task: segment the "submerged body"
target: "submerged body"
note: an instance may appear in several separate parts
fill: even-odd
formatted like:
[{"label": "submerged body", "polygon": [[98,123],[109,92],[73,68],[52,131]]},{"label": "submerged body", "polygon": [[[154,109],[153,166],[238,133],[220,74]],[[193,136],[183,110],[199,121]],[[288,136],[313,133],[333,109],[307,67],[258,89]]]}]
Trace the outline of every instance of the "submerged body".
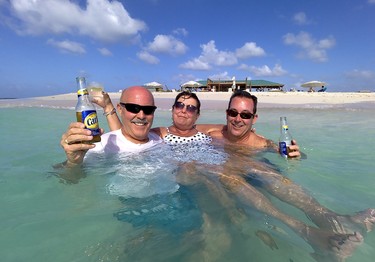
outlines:
[{"label": "submerged body", "polygon": [[[118,198],[108,193],[106,185],[110,180],[110,171],[118,160],[100,162],[104,165],[86,169],[88,175],[80,183],[73,185],[64,184],[51,167],[52,163],[60,162],[62,158],[55,141],[46,141],[45,137],[58,137],[62,132],[50,126],[60,127],[62,122],[69,123],[74,117],[74,110],[64,108],[49,108],[37,106],[24,108],[20,107],[4,108],[0,111],[0,117],[4,126],[2,148],[0,188],[1,224],[4,234],[0,234],[2,257],[4,261],[27,261],[31,258],[36,261],[73,261],[80,257],[81,262],[98,261],[130,261],[129,257],[135,258],[131,261],[197,261],[188,256],[204,245],[202,238],[195,234],[179,240],[168,240],[161,231],[153,232],[147,230],[141,236],[139,227],[133,227],[128,223],[119,221],[112,215],[123,208],[123,204]],[[364,137],[371,137],[375,126],[372,109],[356,109],[348,110],[331,108],[310,108],[302,110],[285,109],[285,113],[294,123],[294,129],[299,131],[298,139],[304,151],[309,154],[309,159],[302,161],[284,161],[273,153],[266,153],[263,157],[276,164],[285,176],[308,188],[317,199],[332,209],[350,214],[373,205],[373,187],[375,163],[372,159],[375,140],[365,140]],[[261,213],[255,211],[244,216],[243,225],[247,231],[243,234],[236,230],[232,221],[223,218],[223,210],[214,199],[210,199],[211,213],[214,217],[221,218],[227,231],[221,230],[203,215],[206,223],[201,229],[212,251],[211,261],[221,262],[234,260],[239,261],[316,261],[308,254],[313,251],[301,238],[293,233],[283,224]],[[269,137],[278,137],[278,109],[265,109],[261,110],[262,118],[257,124],[257,129]],[[364,244],[357,249],[348,261],[372,262],[375,255],[375,243],[374,232],[369,232],[365,237]],[[254,233],[258,230],[269,232],[280,249],[271,251]],[[212,111],[208,114],[202,114],[201,123],[223,118],[223,110]],[[170,114],[164,111],[154,125],[159,126],[170,122]],[[192,187],[192,194],[206,196],[206,192]],[[307,218],[298,211],[291,214],[310,222]],[[286,212],[290,209],[273,200],[274,204]],[[347,145],[341,141],[351,141],[352,148],[349,155]],[[273,224],[287,233],[269,229]],[[21,124],[30,126],[27,137]],[[311,127],[311,119],[315,119],[319,114],[319,120]],[[229,246],[226,241],[229,237],[232,241]],[[61,247],[70,252],[61,252]],[[23,118],[27,111],[28,119]],[[273,120],[275,125],[270,124]]]},{"label": "submerged body", "polygon": [[[340,260],[351,255],[357,245],[363,242],[363,237],[352,225],[369,223],[371,227],[375,220],[375,211],[370,209],[357,216],[342,216],[322,206],[299,186],[289,181],[287,188],[279,187],[280,182],[284,184],[286,180],[282,175],[271,168],[258,165],[253,166],[254,161],[245,161],[246,155],[240,155],[235,152],[229,152],[230,157],[225,164],[211,171],[209,175],[203,175],[209,168],[205,163],[202,167],[194,166],[198,172],[191,168],[192,163],[182,164],[177,177],[181,177],[184,184],[187,180],[190,185],[202,184],[207,188],[207,192],[215,197],[228,211],[228,215],[232,221],[236,217],[235,204],[227,197],[228,193],[233,194],[244,203],[278,219],[287,225],[298,235],[310,244],[315,251],[317,256],[335,260]],[[257,98],[244,91],[234,92],[230,99],[227,111],[227,124],[219,130],[206,131],[218,140],[223,139],[225,152],[232,151],[231,147],[248,146],[253,149],[268,148],[268,141],[263,137],[259,136],[252,132],[252,126],[257,119],[256,110]],[[162,137],[169,135],[172,129],[175,137],[191,138],[198,139],[199,132],[195,126],[195,122],[199,116],[199,100],[191,94],[180,93],[176,98],[172,111],[173,125],[168,128],[159,128],[154,130]],[[246,182],[245,177],[250,170],[266,184],[265,188],[281,200],[302,210],[310,217],[317,227],[313,227],[281,211],[261,192]],[[198,199],[198,206],[206,211],[210,207],[205,204],[204,199]],[[149,106],[135,105],[147,114]],[[300,156],[298,146],[294,147],[298,150],[290,152],[296,157]],[[126,110],[134,111],[135,108],[126,107]],[[144,123],[138,122],[140,127]],[[122,132],[126,124],[121,128]],[[144,139],[143,143],[149,141]],[[218,187],[217,182],[221,183]]]},{"label": "submerged body", "polygon": [[255,232],[256,236],[263,241],[263,243],[270,247],[271,250],[278,249],[279,249],[275,241],[270,234],[262,230],[259,230]]}]

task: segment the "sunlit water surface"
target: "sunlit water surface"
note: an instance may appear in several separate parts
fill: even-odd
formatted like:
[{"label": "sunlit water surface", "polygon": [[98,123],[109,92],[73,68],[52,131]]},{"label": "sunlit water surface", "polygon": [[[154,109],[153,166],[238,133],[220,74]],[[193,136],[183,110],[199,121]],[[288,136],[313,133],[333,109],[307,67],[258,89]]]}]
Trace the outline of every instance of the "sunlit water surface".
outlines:
[{"label": "sunlit water surface", "polygon": [[[225,152],[208,149],[189,152],[175,152],[163,147],[135,156],[99,157],[85,168],[85,176],[77,183],[69,183],[58,176],[60,171],[51,166],[64,160],[64,153],[59,144],[60,137],[74,117],[73,109],[31,108],[1,108],[0,113],[2,136],[0,166],[0,251],[1,261],[204,261],[297,261],[313,261],[309,254],[313,249],[286,226],[278,221],[243,205],[245,218],[239,226],[231,222],[214,197],[210,196],[206,187],[198,184],[182,185],[176,181],[176,167],[183,163],[221,165],[226,158]],[[304,187],[323,205],[343,214],[351,214],[375,205],[374,178],[375,119],[371,110],[357,109],[327,109],[264,109],[259,111],[259,119],[255,126],[258,133],[277,141],[279,133],[279,115],[287,116],[291,132],[308,158],[300,161],[286,161],[273,152],[262,155],[275,165],[283,174]],[[365,241],[348,261],[372,261],[375,256],[375,232],[370,232],[365,237]],[[205,123],[225,123],[223,112],[205,110],[198,122]],[[310,223],[303,213],[268,195],[274,204],[306,223]],[[157,110],[154,126],[163,126],[171,124],[170,110]],[[259,230],[267,232],[275,242],[279,249],[272,249],[255,234]],[[205,210],[201,209],[197,199],[204,199]],[[100,116],[100,124],[108,131],[104,119]]]}]

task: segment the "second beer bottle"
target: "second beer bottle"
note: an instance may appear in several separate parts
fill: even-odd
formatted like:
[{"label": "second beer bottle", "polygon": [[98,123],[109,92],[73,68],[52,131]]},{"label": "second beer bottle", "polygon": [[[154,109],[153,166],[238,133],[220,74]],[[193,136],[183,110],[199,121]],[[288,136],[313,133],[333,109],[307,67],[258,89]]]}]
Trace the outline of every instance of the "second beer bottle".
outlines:
[{"label": "second beer bottle", "polygon": [[101,141],[99,125],[95,106],[92,103],[89,98],[87,89],[86,85],[86,81],[84,77],[76,77],[77,85],[77,89],[78,101],[75,109],[76,113],[77,121],[84,123],[86,129],[91,130],[93,138],[89,143],[93,143]]},{"label": "second beer bottle", "polygon": [[288,126],[286,117],[280,117],[280,130],[279,147],[280,153],[283,157],[287,158],[288,157],[289,147],[291,144],[292,137],[288,129]]}]

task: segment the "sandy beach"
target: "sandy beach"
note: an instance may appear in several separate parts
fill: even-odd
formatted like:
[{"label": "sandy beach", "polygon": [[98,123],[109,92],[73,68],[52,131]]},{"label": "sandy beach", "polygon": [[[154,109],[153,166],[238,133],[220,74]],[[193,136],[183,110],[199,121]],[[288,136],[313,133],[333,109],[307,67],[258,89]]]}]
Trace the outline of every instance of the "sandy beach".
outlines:
[{"label": "sandy beach", "polygon": [[[321,93],[315,92],[311,93],[307,92],[251,92],[258,97],[258,108],[328,108],[340,107],[349,108],[375,108],[375,93],[345,92],[327,92]],[[75,106],[77,99],[76,93],[65,94],[50,96],[21,99],[6,99],[0,100],[0,107],[51,107],[71,108]],[[202,105],[202,109],[225,109],[229,100],[231,92],[198,92],[197,94],[201,101]],[[156,104],[161,109],[169,109],[173,103],[174,99],[178,92],[153,92]],[[121,94],[120,92],[109,92],[114,103],[118,102]]]}]

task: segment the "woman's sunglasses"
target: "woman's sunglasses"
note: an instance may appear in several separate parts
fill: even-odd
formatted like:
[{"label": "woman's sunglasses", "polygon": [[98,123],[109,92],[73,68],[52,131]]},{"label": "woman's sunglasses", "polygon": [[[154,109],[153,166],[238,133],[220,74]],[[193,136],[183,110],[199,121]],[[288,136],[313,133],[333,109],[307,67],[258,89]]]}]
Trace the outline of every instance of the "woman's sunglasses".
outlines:
[{"label": "woman's sunglasses", "polygon": [[143,111],[145,115],[152,115],[155,111],[158,108],[155,106],[143,106],[136,104],[130,103],[126,103],[120,102],[119,104],[123,107],[128,111],[135,114],[139,113],[141,110]]},{"label": "woman's sunglasses", "polygon": [[197,108],[196,106],[192,105],[185,105],[183,102],[177,102],[174,104],[174,108],[178,109],[179,110],[184,110],[182,109],[186,106],[186,111],[190,113],[192,113],[196,112]]},{"label": "woman's sunglasses", "polygon": [[228,116],[233,117],[237,117],[238,113],[239,114],[242,119],[250,119],[254,117],[254,114],[246,112],[237,113],[239,112],[237,110],[233,109],[229,109],[226,111]]}]

